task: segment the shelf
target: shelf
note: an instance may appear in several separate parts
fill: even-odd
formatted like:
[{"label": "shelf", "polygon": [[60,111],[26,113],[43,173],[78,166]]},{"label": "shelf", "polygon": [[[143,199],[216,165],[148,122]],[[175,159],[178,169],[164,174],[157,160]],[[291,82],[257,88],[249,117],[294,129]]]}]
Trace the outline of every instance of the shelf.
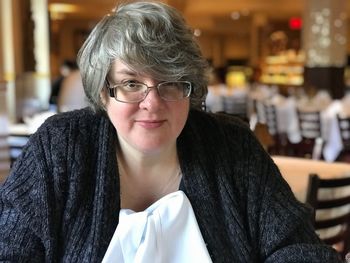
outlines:
[{"label": "shelf", "polygon": [[287,85],[291,85],[298,86],[302,85],[304,81],[303,77],[304,69],[304,56],[302,52],[297,53],[289,50],[280,55],[272,56],[267,56],[264,64],[262,68],[262,73],[260,81],[265,84]]}]

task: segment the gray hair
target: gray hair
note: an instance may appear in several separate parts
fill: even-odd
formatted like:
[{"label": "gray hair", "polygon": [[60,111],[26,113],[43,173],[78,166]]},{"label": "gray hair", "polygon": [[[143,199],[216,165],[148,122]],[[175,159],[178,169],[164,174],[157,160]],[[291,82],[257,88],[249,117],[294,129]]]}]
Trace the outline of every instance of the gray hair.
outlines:
[{"label": "gray hair", "polygon": [[136,71],[148,75],[157,80],[186,80],[191,82],[193,86],[190,102],[192,108],[200,108],[207,93],[208,75],[208,63],[203,57],[192,31],[189,27],[180,13],[174,8],[162,3],[152,2],[136,2],[120,5],[110,14],[106,15],[95,27],[78,53],[78,63],[82,77],[85,92],[90,104],[94,110],[103,110],[104,106],[100,94],[105,85],[105,80],[113,62],[118,59]]}]

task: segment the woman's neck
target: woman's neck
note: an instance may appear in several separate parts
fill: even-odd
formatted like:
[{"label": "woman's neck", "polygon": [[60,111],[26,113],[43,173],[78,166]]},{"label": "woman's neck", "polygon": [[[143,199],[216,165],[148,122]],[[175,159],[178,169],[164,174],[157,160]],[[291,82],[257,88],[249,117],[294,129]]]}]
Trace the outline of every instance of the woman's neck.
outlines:
[{"label": "woman's neck", "polygon": [[151,153],[148,152],[146,153],[139,151],[128,145],[121,144],[119,149],[117,152],[118,164],[128,175],[133,176],[139,176],[141,173],[143,177],[145,176],[154,174],[154,172],[164,168],[168,169],[174,166],[178,167],[178,161],[177,156],[176,143],[172,144],[173,145],[168,145],[161,150],[156,151]]},{"label": "woman's neck", "polygon": [[176,145],[170,146],[160,152],[149,154],[141,153],[137,151],[131,150],[127,147],[121,147],[117,154],[118,165],[120,178],[121,202],[121,207],[131,209],[135,211],[142,211],[156,201],[167,194],[178,190],[181,178],[181,172],[177,156]]}]

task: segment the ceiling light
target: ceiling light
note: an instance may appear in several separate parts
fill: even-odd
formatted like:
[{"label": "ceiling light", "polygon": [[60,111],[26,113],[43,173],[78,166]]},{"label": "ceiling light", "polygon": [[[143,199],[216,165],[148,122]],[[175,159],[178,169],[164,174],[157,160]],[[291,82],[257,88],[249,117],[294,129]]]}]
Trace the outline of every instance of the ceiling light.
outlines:
[{"label": "ceiling light", "polygon": [[238,20],[240,17],[240,13],[237,11],[235,11],[230,14],[232,15],[230,15],[233,20]]},{"label": "ceiling light", "polygon": [[78,11],[78,7],[76,5],[72,4],[71,4],[54,3],[49,5],[49,11],[53,13],[73,13],[77,11]]},{"label": "ceiling light", "polygon": [[201,34],[201,30],[199,29],[194,29],[194,36],[199,37]]}]

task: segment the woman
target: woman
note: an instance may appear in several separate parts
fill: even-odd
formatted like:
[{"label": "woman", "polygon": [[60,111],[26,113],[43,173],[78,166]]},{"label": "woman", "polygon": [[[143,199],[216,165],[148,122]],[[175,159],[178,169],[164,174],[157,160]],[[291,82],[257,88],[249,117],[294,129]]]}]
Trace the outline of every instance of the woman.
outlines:
[{"label": "woman", "polygon": [[205,98],[207,82],[207,64],[201,54],[191,31],[177,11],[161,3],[138,2],[120,6],[97,25],[79,52],[78,61],[86,94],[93,107],[56,115],[46,121],[32,137],[1,189],[0,216],[0,260],[15,262],[29,261],[40,262],[193,262],[340,262],[335,251],[321,242],[312,229],[309,209],[298,203],[275,165],[246,126],[236,120],[199,111]]}]

